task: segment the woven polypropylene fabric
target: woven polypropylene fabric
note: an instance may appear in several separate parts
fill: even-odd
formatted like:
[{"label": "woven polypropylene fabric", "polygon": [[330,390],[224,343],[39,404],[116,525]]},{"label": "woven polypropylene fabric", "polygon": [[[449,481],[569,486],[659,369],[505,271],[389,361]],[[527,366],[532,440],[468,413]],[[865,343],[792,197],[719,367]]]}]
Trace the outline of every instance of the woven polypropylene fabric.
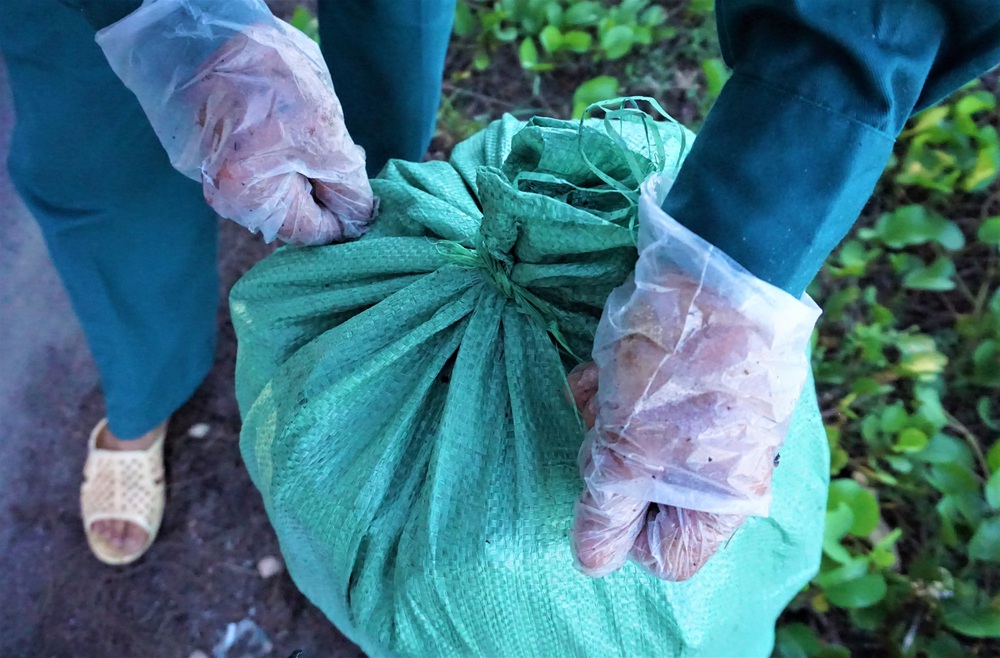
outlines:
[{"label": "woven polypropylene fabric", "polygon": [[[660,166],[637,145],[649,141],[626,124],[624,141],[611,139],[600,125],[538,119],[524,124],[508,116],[455,148],[450,162],[390,163],[372,185],[382,204],[374,231],[354,244],[280,250],[257,265],[234,287],[230,303],[239,341],[236,390],[245,420],[240,444],[249,472],[261,492],[295,584],[347,635],[372,656],[768,656],[777,615],[818,569],[828,469],[827,445],[811,381],[796,413],[775,479],[771,518],[752,518],[696,576],[684,583],[659,582],[631,565],[604,579],[590,579],[575,571],[568,536],[581,481],[576,461],[584,430],[566,394],[566,371],[575,364],[570,354],[588,355],[604,300],[635,266],[635,204],[617,189],[638,190],[640,176]],[[668,162],[679,160],[681,128],[659,123]],[[593,166],[618,183],[610,185],[592,171]],[[638,148],[631,163],[621,144]]]}]

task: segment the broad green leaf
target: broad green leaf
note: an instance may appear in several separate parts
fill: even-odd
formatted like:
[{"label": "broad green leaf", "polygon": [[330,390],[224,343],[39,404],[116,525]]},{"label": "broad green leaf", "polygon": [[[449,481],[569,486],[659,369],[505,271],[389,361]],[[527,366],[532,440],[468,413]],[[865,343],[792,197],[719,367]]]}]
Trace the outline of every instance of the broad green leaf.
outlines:
[{"label": "broad green leaf", "polygon": [[885,548],[875,547],[870,553],[870,560],[878,566],[882,568],[888,568],[894,565],[897,559],[895,553]]},{"label": "broad green leaf", "polygon": [[475,55],[473,59],[473,67],[481,71],[486,69],[489,67],[491,60],[489,55],[486,51],[480,50]]},{"label": "broad green leaf", "polygon": [[939,351],[933,338],[924,334],[896,336],[896,345],[902,356],[897,368],[899,374],[921,380],[932,380],[943,371],[948,362],[947,357]]},{"label": "broad green leaf", "polygon": [[924,265],[924,261],[919,257],[911,253],[894,253],[888,255],[889,261],[893,269],[896,274],[903,274]]},{"label": "broad green leaf", "polygon": [[836,273],[840,276],[862,276],[871,262],[881,254],[881,250],[876,248],[867,248],[860,240],[848,240],[836,254],[841,266]]},{"label": "broad green leaf", "polygon": [[516,40],[519,35],[519,33],[516,27],[510,26],[503,27],[498,24],[493,31],[494,36],[499,40],[505,42],[512,42]]},{"label": "broad green leaf", "polygon": [[931,641],[926,644],[925,649],[928,658],[954,658],[958,656],[962,656],[965,652],[963,645],[953,636],[942,632],[935,636]]},{"label": "broad green leaf", "polygon": [[955,527],[954,520],[957,515],[957,510],[953,502],[946,496],[935,506],[938,513],[941,525],[940,538],[945,545],[951,548],[957,547],[958,543],[958,536]]},{"label": "broad green leaf", "polygon": [[978,526],[983,520],[988,513],[989,509],[984,499],[977,480],[977,488],[973,491],[969,491],[948,495],[947,498],[953,505],[954,509],[965,522],[974,527]]},{"label": "broad green leaf", "polygon": [[920,422],[921,428],[930,434],[935,434],[943,428],[948,425],[948,417],[941,402],[940,393],[933,385],[916,385],[914,393],[918,404],[915,416]]},{"label": "broad green leaf", "polygon": [[482,26],[484,32],[492,33],[499,27],[506,15],[503,11],[486,11],[480,14],[480,19]]},{"label": "broad green leaf", "polygon": [[922,132],[927,130],[932,127],[937,126],[942,121],[947,118],[950,112],[950,108],[945,105],[939,105],[921,112],[915,116],[911,123],[913,124],[908,132]]},{"label": "broad green leaf", "polygon": [[533,38],[529,37],[522,41],[519,51],[519,56],[522,67],[530,70],[539,64],[538,55],[538,51]]},{"label": "broad green leaf", "polygon": [[854,524],[854,514],[849,505],[843,501],[839,501],[836,507],[829,509],[826,513],[824,531],[824,536],[826,540],[837,542],[849,533]]},{"label": "broad green leaf", "polygon": [[954,107],[955,113],[970,116],[979,112],[995,109],[997,105],[997,99],[992,93],[982,90],[968,94],[955,102]]},{"label": "broad green leaf", "polygon": [[299,30],[315,42],[319,42],[318,20],[304,6],[300,5],[296,7],[289,22],[291,26]]},{"label": "broad green leaf", "polygon": [[894,324],[895,318],[890,310],[880,304],[873,304],[871,310],[873,322],[878,325],[887,328]]},{"label": "broad green leaf", "polygon": [[[905,185],[916,185],[948,194],[953,192],[963,172],[954,154],[932,147],[920,147],[915,140],[905,160],[901,171],[897,176],[897,183]],[[944,131],[944,142],[952,136],[949,132]]]},{"label": "broad green leaf", "polygon": [[1000,638],[1000,610],[993,606],[986,605],[970,610],[964,609],[956,605],[949,605],[945,603],[943,619],[945,625],[955,631],[967,636],[978,638]]},{"label": "broad green leaf", "polygon": [[899,482],[897,478],[886,470],[877,467],[873,472],[875,479],[879,482],[890,486],[891,487],[896,487]]},{"label": "broad green leaf", "polygon": [[913,428],[907,428],[900,432],[893,447],[898,452],[909,453],[918,452],[927,446],[929,439],[927,435],[921,430]]},{"label": "broad green leaf", "polygon": [[881,415],[880,424],[882,431],[891,434],[899,432],[906,427],[909,417],[905,407],[902,402],[898,402],[884,408]]},{"label": "broad green leaf", "polygon": [[790,658],[801,655],[808,657],[817,654],[822,648],[822,643],[813,630],[807,625],[800,623],[792,623],[783,626],[778,629],[778,638],[779,652],[782,645],[792,644],[800,651],[805,652],[802,654],[794,653],[782,655],[782,658]]},{"label": "broad green leaf", "polygon": [[860,578],[868,573],[869,569],[867,559],[863,557],[859,557],[854,559],[848,563],[820,574],[815,579],[815,583],[825,590],[832,587]]},{"label": "broad green leaf", "polygon": [[1000,440],[997,440],[991,447],[987,454],[987,463],[992,473],[1000,472]]},{"label": "broad green leaf", "polygon": [[850,286],[836,291],[826,301],[824,305],[824,321],[838,321],[845,311],[847,307],[857,301],[860,297],[860,289],[856,286]]},{"label": "broad green leaf", "polygon": [[672,25],[653,28],[652,40],[656,42],[660,42],[675,38],[678,36],[678,28]]},{"label": "broad green leaf", "polygon": [[854,522],[853,512],[846,503],[841,502],[838,507],[826,513],[824,529],[823,550],[826,555],[836,562],[843,564],[851,563],[854,558],[846,548],[839,542],[848,533]]},{"label": "broad green leaf", "polygon": [[1000,510],[1000,470],[992,474],[985,486],[985,497],[988,504],[993,510]]},{"label": "broad green leaf", "polygon": [[631,27],[624,25],[617,25],[600,34],[600,44],[605,53],[606,57],[611,60],[619,59],[627,54],[632,48],[634,41],[633,31]]},{"label": "broad green leaf", "polygon": [[931,485],[945,494],[964,494],[979,491],[979,485],[971,470],[955,463],[939,463],[932,466],[927,478]]},{"label": "broad green leaf", "polygon": [[906,458],[907,457],[892,455],[886,455],[884,458],[891,468],[902,474],[907,474],[913,472],[913,462]]},{"label": "broad green leaf", "polygon": [[842,478],[831,481],[827,509],[836,509],[842,503],[848,504],[853,515],[853,522],[850,529],[850,533],[859,537],[867,537],[876,527],[880,518],[879,506],[873,493],[850,478]]},{"label": "broad green leaf", "polygon": [[570,30],[562,35],[562,47],[567,50],[577,53],[586,53],[591,47],[593,39],[589,33],[578,30]]},{"label": "broad green leaf", "polygon": [[919,290],[946,291],[954,289],[956,284],[953,279],[956,269],[953,260],[943,255],[935,259],[932,264],[915,269],[907,273],[903,279],[903,284],[906,288]]},{"label": "broad green leaf", "polygon": [[824,589],[824,593],[831,603],[842,608],[863,608],[873,605],[883,599],[887,590],[886,582],[881,574],[867,574],[859,578]]},{"label": "broad green leaf", "polygon": [[702,61],[702,70],[706,79],[707,95],[709,100],[713,100],[717,98],[726,82],[730,76],[730,72],[724,63],[720,58],[710,58]]},{"label": "broad green leaf", "polygon": [[877,443],[880,437],[881,425],[879,417],[874,415],[868,415],[863,420],[861,424],[861,433],[866,442],[870,444]]},{"label": "broad green leaf", "polygon": [[994,517],[984,521],[977,529],[968,545],[968,553],[971,558],[984,561],[1000,562],[1000,517]]},{"label": "broad green leaf", "polygon": [[556,3],[547,1],[545,9],[545,23],[549,25],[557,26],[562,24],[563,7]]},{"label": "broad green leaf", "polygon": [[849,454],[842,448],[838,447],[833,450],[831,454],[831,475],[834,475],[840,472],[849,462]]},{"label": "broad green leaf", "polygon": [[967,174],[962,186],[965,191],[980,191],[989,186],[997,177],[1000,167],[1000,141],[998,137],[996,128],[988,126],[978,130],[979,144],[975,162]]},{"label": "broad green leaf", "polygon": [[478,22],[468,4],[463,1],[458,1],[456,5],[453,30],[456,35],[463,37],[471,35],[476,29]]},{"label": "broad green leaf", "polygon": [[965,243],[964,235],[955,223],[919,204],[911,204],[882,215],[877,222],[874,230],[884,244],[895,249],[928,242],[935,242],[948,249],[954,250],[961,249]]},{"label": "broad green leaf", "polygon": [[637,25],[633,27],[633,38],[635,44],[643,46],[651,46],[654,40],[654,28],[644,25]]},{"label": "broad green leaf", "polygon": [[856,380],[852,386],[852,393],[859,396],[866,395],[878,395],[892,392],[893,387],[879,382],[874,377],[861,377]]},{"label": "broad green leaf", "polygon": [[974,375],[978,384],[990,387],[1000,386],[1000,342],[992,340],[985,340],[977,347],[973,353]]},{"label": "broad green leaf", "polygon": [[850,626],[860,630],[871,632],[875,632],[885,624],[885,606],[874,605],[866,607],[849,609],[848,615]]},{"label": "broad green leaf", "polygon": [[[782,627],[777,630],[775,642],[775,647],[771,658],[810,658],[811,654],[801,643],[799,639],[793,636],[788,633],[788,627]],[[819,643],[817,639],[816,644],[818,650]],[[805,625],[798,624],[800,627]]]},{"label": "broad green leaf", "polygon": [[626,18],[631,22],[637,21],[641,10],[649,4],[650,0],[621,0],[617,10],[619,17],[619,21],[624,23]]},{"label": "broad green leaf", "polygon": [[658,5],[652,5],[643,11],[640,17],[640,21],[644,26],[654,27],[662,25],[666,22],[668,17],[665,9]]},{"label": "broad green leaf", "polygon": [[575,91],[573,99],[573,118],[578,119],[582,117],[585,110],[591,105],[595,103],[617,97],[619,86],[618,79],[611,76],[598,76],[581,84]]},{"label": "broad green leaf", "polygon": [[825,425],[824,428],[827,438],[828,444],[832,450],[834,448],[839,444],[842,435],[841,429],[833,425]]},{"label": "broad green leaf", "polygon": [[583,2],[572,2],[563,14],[563,21],[566,25],[573,26],[586,26],[596,24],[605,10],[601,2],[591,1]]},{"label": "broad green leaf", "polygon": [[549,53],[556,53],[563,47],[563,36],[560,30],[553,25],[548,25],[539,32],[539,41],[545,51]]},{"label": "broad green leaf", "polygon": [[691,13],[698,14],[706,14],[712,12],[714,9],[714,0],[691,0],[688,9]]},{"label": "broad green leaf", "polygon": [[875,547],[880,548],[889,548],[896,544],[902,536],[903,533],[901,528],[895,528],[875,543]]},{"label": "broad green leaf", "polygon": [[995,216],[984,220],[977,230],[977,240],[982,243],[994,245],[1000,245],[1000,216]]}]

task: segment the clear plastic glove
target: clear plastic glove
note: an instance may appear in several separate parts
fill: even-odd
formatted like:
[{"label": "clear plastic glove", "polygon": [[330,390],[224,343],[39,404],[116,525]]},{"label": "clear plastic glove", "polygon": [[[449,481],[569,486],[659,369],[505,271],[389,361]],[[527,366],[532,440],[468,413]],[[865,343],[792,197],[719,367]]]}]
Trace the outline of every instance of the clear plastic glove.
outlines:
[{"label": "clear plastic glove", "polygon": [[272,15],[262,0],[147,0],[138,10],[98,33],[97,40],[116,74],[135,93],[176,169],[202,183],[206,200],[221,215],[262,234],[267,242],[276,238],[299,244],[322,244],[356,238],[364,232],[373,215],[373,196],[365,170],[364,151],[352,142],[326,66],[317,45],[300,32]]},{"label": "clear plastic glove", "polygon": [[590,429],[581,453],[581,468],[586,486],[576,511],[573,539],[577,560],[585,573],[599,577],[620,568],[629,556],[656,576],[671,580],[688,579],[726,542],[749,515],[765,516],[769,513],[774,458],[784,440],[791,416],[808,374],[807,345],[820,309],[805,296],[801,301],[760,280],[668,216],[659,208],[671,182],[664,176],[654,176],[643,185],[640,207],[639,259],[634,276],[610,295],[595,339],[594,360],[570,375],[570,390]]}]

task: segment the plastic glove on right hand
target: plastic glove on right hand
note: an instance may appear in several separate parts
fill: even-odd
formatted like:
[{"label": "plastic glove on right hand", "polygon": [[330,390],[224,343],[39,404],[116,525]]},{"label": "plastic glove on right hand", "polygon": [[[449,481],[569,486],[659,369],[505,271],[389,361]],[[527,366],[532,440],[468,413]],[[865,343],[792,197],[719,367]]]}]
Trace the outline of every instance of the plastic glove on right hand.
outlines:
[{"label": "plastic glove on right hand", "polygon": [[347,133],[343,112],[318,46],[298,30],[275,18],[261,0],[159,0],[148,3],[98,34],[97,40],[113,69],[138,98],[176,169],[202,183],[206,200],[221,215],[261,233],[268,242],[276,237],[295,244],[326,244],[360,237],[373,217],[374,200],[365,169],[364,154]]},{"label": "plastic glove on right hand", "polygon": [[575,372],[569,380],[574,397],[594,423],[581,452],[581,467],[586,487],[577,508],[573,545],[582,570],[591,575],[603,575],[621,567],[629,555],[658,577],[679,581],[691,576],[727,541],[748,515],[768,515],[773,465],[808,373],[807,344],[820,310],[806,298],[800,301],[755,277],[669,217],[659,208],[670,181],[655,177],[644,184],[640,207],[640,255],[634,277],[610,295],[595,340],[593,364]]},{"label": "plastic glove on right hand", "polygon": [[[630,557],[648,572],[663,580],[682,581],[691,577],[727,542],[747,517],[742,515],[723,515],[679,508],[588,487],[584,491],[577,505],[573,534],[574,550],[581,570],[588,575],[599,577],[615,571]],[[593,429],[597,413],[597,365],[591,362],[573,371],[568,378],[574,399],[588,429]],[[588,441],[581,452],[581,468],[585,481],[593,471],[593,444]]]}]

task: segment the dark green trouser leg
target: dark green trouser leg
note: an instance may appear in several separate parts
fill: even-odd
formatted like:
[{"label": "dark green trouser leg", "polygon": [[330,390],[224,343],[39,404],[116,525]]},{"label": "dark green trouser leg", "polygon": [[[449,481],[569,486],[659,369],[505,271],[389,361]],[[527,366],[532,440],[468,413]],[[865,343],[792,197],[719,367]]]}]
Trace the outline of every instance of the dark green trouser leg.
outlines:
[{"label": "dark green trouser leg", "polygon": [[336,91],[344,107],[347,126],[354,140],[366,150],[369,175],[375,176],[390,157],[418,161],[423,157],[432,138],[438,110],[444,62],[454,16],[455,0],[319,0],[319,17],[321,45],[330,69]]},{"label": "dark green trouser leg", "polygon": [[42,228],[50,254],[64,283],[100,371],[112,432],[123,438],[138,437],[165,419],[190,396],[210,367],[213,359],[218,288],[216,268],[216,220],[203,200],[199,186],[174,171],[134,97],[111,72],[94,40],[94,31],[81,16],[53,0],[7,0],[0,23],[0,43],[8,70],[15,105],[16,119],[8,164],[13,183]]}]

